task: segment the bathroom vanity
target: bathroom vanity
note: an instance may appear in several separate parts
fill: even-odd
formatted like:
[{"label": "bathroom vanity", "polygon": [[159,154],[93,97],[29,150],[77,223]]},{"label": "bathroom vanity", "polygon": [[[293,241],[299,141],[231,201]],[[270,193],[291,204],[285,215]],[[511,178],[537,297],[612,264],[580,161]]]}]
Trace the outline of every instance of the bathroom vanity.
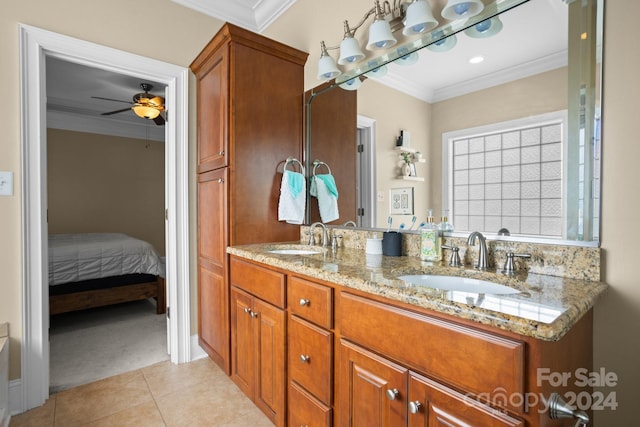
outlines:
[{"label": "bathroom vanity", "polygon": [[[313,247],[303,255],[277,249],[303,246],[279,244],[256,244],[228,248],[231,255],[232,333],[233,364],[246,368],[250,394],[265,413],[261,402],[266,403],[276,425],[365,426],[412,426],[463,425],[486,426],[549,426],[574,425],[575,420],[552,420],[547,407],[552,393],[574,396],[593,391],[574,379],[578,369],[592,371],[592,306],[607,286],[599,282],[525,273],[512,276],[422,262],[416,256],[368,258],[362,249]],[[397,278],[401,275],[425,273],[487,280],[517,289],[517,293],[495,295],[416,286]],[[559,385],[555,374],[569,378]]]}]

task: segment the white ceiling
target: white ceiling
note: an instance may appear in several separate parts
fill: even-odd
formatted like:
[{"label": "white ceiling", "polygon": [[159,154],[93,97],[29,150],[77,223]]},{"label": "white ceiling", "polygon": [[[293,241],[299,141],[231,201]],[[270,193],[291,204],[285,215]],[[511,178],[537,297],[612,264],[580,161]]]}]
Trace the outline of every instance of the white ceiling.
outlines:
[{"label": "white ceiling", "polygon": [[[389,74],[380,82],[428,102],[435,102],[566,65],[567,31],[567,5],[561,0],[532,0],[502,15],[503,29],[499,34],[489,39],[472,39],[463,34],[457,34],[457,45],[450,52],[436,53],[423,49],[417,64],[405,67],[393,64],[389,65]],[[93,96],[130,101],[133,95],[140,92],[140,79],[53,58],[47,58],[48,127],[164,141],[164,127],[155,125],[152,121],[139,118],[131,111],[108,116],[100,116],[104,112],[127,108],[125,103],[94,99]],[[230,22],[256,32],[261,32],[289,8],[297,0],[171,0],[177,3],[224,21]],[[143,81],[155,85],[151,93],[164,96],[164,86],[155,82]],[[467,59],[477,55],[485,56],[485,62],[471,66]]]}]

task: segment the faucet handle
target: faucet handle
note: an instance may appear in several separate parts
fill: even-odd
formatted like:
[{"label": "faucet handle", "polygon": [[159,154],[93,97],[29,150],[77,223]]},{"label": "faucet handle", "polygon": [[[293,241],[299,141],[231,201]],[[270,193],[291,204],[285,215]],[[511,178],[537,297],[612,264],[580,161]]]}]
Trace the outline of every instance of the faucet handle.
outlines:
[{"label": "faucet handle", "polygon": [[506,255],[506,259],[505,264],[503,269],[503,273],[508,274],[513,274],[515,271],[514,259],[515,257],[524,258],[531,258],[531,255],[526,253],[518,253],[508,252]]},{"label": "faucet handle", "polygon": [[310,232],[309,245],[311,246],[315,246],[315,239],[314,235],[313,230],[311,227],[309,234]]},{"label": "faucet handle", "polygon": [[458,267],[462,266],[462,265],[459,254],[459,247],[455,246],[441,245],[441,248],[451,250],[452,252],[450,259],[449,266]]}]

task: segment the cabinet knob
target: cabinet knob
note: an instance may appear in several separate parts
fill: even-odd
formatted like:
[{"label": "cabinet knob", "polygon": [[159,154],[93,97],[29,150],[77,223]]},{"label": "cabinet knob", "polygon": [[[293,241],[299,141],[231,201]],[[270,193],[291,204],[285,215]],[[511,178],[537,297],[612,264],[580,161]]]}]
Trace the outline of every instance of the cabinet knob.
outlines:
[{"label": "cabinet knob", "polygon": [[244,307],[244,312],[248,314],[252,311],[247,307]]},{"label": "cabinet knob", "polygon": [[303,363],[309,363],[310,361],[310,356],[308,355],[300,355],[300,361]]},{"label": "cabinet knob", "polygon": [[252,318],[257,318],[259,314],[260,313],[256,312],[250,310],[250,313],[249,313]]},{"label": "cabinet knob", "polygon": [[226,155],[225,154],[225,151],[219,151],[219,155],[222,156]]},{"label": "cabinet knob", "polygon": [[409,402],[409,409],[410,413],[415,414],[416,414],[421,411],[422,403],[419,401],[415,401],[413,402]]},{"label": "cabinet knob", "polygon": [[223,178],[219,178],[218,181],[220,183],[224,183],[224,179]]},{"label": "cabinet knob", "polygon": [[305,298],[301,299],[300,298],[299,304],[302,306],[306,306],[310,305],[310,300],[308,299],[303,299]]},{"label": "cabinet knob", "polygon": [[398,398],[399,394],[399,393],[398,389],[388,389],[386,392],[386,394],[389,400],[395,400]]}]

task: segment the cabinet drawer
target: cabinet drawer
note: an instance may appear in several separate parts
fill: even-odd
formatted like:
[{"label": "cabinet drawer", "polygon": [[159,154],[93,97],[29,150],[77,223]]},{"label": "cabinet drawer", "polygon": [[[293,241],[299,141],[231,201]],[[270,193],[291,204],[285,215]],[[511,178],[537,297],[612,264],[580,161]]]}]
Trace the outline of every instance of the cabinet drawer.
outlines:
[{"label": "cabinet drawer", "polygon": [[291,427],[309,426],[320,427],[331,427],[332,413],[331,409],[327,407],[306,392],[294,383],[290,383],[289,390],[289,421],[288,425]]},{"label": "cabinet drawer", "polygon": [[[342,337],[351,339],[357,343],[387,356],[443,382],[460,388],[476,396],[523,396],[525,347],[523,343],[422,314],[416,313],[393,306],[346,293],[341,293],[339,303],[339,326]],[[502,399],[497,405],[521,413],[524,409],[522,404],[514,406],[520,399]]]},{"label": "cabinet drawer", "polygon": [[320,326],[329,329],[333,328],[333,289],[329,287],[296,277],[291,277],[289,282],[288,295],[290,312]]},{"label": "cabinet drawer", "polygon": [[244,261],[231,256],[230,267],[231,284],[240,288],[259,298],[272,304],[280,308],[285,308],[285,275]]},{"label": "cabinet drawer", "polygon": [[331,405],[333,372],[332,371],[333,357],[333,333],[327,331],[292,315],[289,324],[289,337],[288,341],[289,347],[288,351],[289,359],[288,363],[291,380],[298,383],[326,405]]}]

